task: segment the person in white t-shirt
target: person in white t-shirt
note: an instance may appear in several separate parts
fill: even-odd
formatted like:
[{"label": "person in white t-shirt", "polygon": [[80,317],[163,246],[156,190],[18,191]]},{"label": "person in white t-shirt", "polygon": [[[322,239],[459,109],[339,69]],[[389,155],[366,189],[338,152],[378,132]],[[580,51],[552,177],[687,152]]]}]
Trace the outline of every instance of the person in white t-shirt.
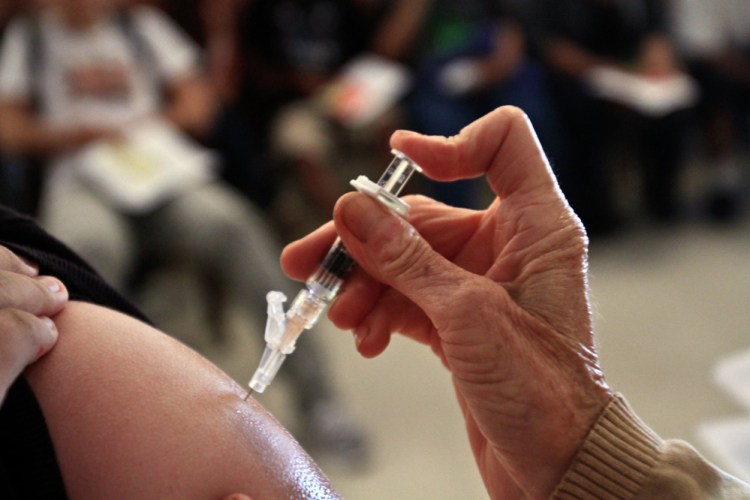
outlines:
[{"label": "person in white t-shirt", "polygon": [[[159,170],[176,152],[165,148],[187,149],[179,154],[202,152],[189,135],[198,136],[209,129],[217,104],[201,72],[199,51],[165,15],[151,7],[116,8],[113,0],[57,0],[14,20],[8,28],[0,56],[0,147],[13,154],[42,156],[46,171],[39,216],[44,226],[83,256],[111,283],[123,290],[142,256],[197,265],[212,274],[232,301],[246,305],[259,320],[265,317],[265,293],[278,288],[292,296],[295,290],[281,272],[278,262],[279,249],[271,231],[253,207],[215,178],[207,167],[199,176],[177,160],[174,173],[159,176]],[[309,334],[302,339],[304,355],[294,356],[285,370],[292,378],[309,433],[317,435],[322,444],[359,452],[365,448],[361,432],[343,414],[324,371],[320,349]],[[141,178],[168,184],[169,190],[150,189],[161,194],[146,200],[113,189],[103,166],[91,162],[106,157],[111,164],[123,160],[134,185],[127,189],[140,189]],[[174,143],[151,145],[150,152],[159,155],[156,166],[123,145],[155,123]],[[330,422],[333,413],[339,420]]]},{"label": "person in white t-shirt", "polygon": [[[217,227],[226,216],[210,212],[212,204],[199,201],[204,197],[228,200],[228,194],[212,184],[207,184],[161,205],[134,207],[125,214],[117,202],[86,183],[80,174],[79,153],[85,146],[104,140],[114,140],[136,121],[158,116],[178,128],[197,135],[210,123],[213,106],[212,97],[200,77],[197,51],[158,11],[142,8],[120,14],[99,0],[72,0],[60,2],[17,19],[9,26],[0,60],[0,141],[5,151],[25,155],[41,155],[45,161],[48,180],[42,196],[40,217],[47,227],[88,258],[107,279],[123,289],[136,251],[132,215],[143,220],[144,226],[157,225],[156,232],[166,239],[174,239],[175,224],[158,223],[156,215],[182,204],[195,208],[194,218],[186,219],[194,232],[201,226]],[[226,207],[227,213],[247,211]],[[178,220],[185,216],[173,214]]]}]

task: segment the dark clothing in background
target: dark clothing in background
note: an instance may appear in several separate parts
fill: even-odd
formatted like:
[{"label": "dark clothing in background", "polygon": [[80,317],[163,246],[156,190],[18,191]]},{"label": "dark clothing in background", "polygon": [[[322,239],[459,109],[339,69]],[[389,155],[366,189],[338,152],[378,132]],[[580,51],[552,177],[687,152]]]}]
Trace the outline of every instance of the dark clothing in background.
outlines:
[{"label": "dark clothing in background", "polygon": [[[543,145],[554,163],[560,152],[558,120],[550,98],[545,69],[523,48],[518,63],[493,81],[483,83],[462,91],[457,91],[446,84],[446,73],[455,73],[456,65],[487,60],[501,54],[505,56],[515,50],[515,41],[508,42],[506,35],[520,29],[522,22],[511,1],[483,0],[434,0],[428,7],[415,38],[415,42],[404,57],[414,68],[414,84],[407,102],[411,128],[423,134],[450,136],[456,134],[461,128],[502,105],[512,105],[522,108],[532,121]],[[444,183],[422,180],[424,193],[452,206],[479,208],[487,201],[486,185],[477,178]]]},{"label": "dark clothing in background", "polygon": [[494,49],[493,38],[497,27],[506,21],[515,21],[512,10],[503,2],[483,0],[442,0],[434,2],[427,15],[423,30],[414,46],[413,56],[420,60],[429,57],[450,58],[463,55],[474,55],[487,54]]},{"label": "dark clothing in background", "polygon": [[245,69],[240,82],[240,105],[245,115],[255,119],[259,133],[265,134],[270,121],[281,107],[294,100],[308,97],[308,92],[300,83],[301,79],[323,78],[330,77],[354,56],[362,52],[368,42],[373,28],[370,17],[354,2],[343,0],[254,0],[248,3],[239,18],[238,38],[245,65]]},{"label": "dark clothing in background", "polygon": [[543,8],[536,12],[542,17],[536,20],[549,37],[563,37],[576,43],[597,55],[621,61],[633,59],[637,54],[640,45],[648,35],[666,32],[666,12],[663,0],[542,0]]},{"label": "dark clothing in background", "polygon": [[554,44],[562,41],[625,70],[635,69],[644,44],[650,37],[667,34],[667,9],[663,0],[537,0],[531,32],[534,46],[544,55],[551,70],[554,100],[560,112],[567,154],[563,161],[557,163],[557,172],[563,191],[591,234],[606,233],[619,229],[626,216],[623,210],[634,211],[617,200],[621,195],[617,188],[618,169],[631,164],[637,167],[643,194],[643,207],[646,214],[659,222],[670,222],[679,215],[678,178],[684,163],[690,111],[680,110],[663,115],[647,115],[623,105],[600,99],[592,90],[585,75],[573,75],[560,69],[547,51]]}]

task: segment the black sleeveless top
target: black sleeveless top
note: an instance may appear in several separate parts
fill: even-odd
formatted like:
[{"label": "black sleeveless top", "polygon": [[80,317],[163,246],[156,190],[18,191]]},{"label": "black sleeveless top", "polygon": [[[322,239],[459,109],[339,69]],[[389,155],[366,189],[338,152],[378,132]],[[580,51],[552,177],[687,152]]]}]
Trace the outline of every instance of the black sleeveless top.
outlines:
[{"label": "black sleeveless top", "polygon": [[[11,387],[0,409],[0,500],[33,499],[63,499],[67,497],[59,468],[44,418],[35,396],[24,377],[20,377]],[[41,229],[33,219],[18,214],[0,205],[0,244],[38,264],[41,274],[52,275],[62,280],[68,289],[71,300],[85,301],[114,309],[147,322],[144,315],[117,292],[103,281],[91,267],[64,245]]]}]

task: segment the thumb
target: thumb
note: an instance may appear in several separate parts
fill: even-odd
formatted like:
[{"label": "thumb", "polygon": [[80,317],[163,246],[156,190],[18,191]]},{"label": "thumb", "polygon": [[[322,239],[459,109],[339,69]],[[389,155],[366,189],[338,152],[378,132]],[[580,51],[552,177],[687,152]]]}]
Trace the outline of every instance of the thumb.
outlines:
[{"label": "thumb", "polygon": [[40,318],[19,309],[0,309],[0,402],[4,399],[4,395],[15,379],[24,369],[27,365],[35,361],[52,348],[58,337],[58,333],[53,321],[46,317]]},{"label": "thumb", "polygon": [[351,255],[366,272],[376,279],[392,287],[412,301],[426,313],[435,326],[442,325],[456,291],[476,276],[450,262],[437,252],[423,239],[412,225],[367,195],[356,193],[348,193],[339,200],[334,211],[334,218],[337,232]]}]

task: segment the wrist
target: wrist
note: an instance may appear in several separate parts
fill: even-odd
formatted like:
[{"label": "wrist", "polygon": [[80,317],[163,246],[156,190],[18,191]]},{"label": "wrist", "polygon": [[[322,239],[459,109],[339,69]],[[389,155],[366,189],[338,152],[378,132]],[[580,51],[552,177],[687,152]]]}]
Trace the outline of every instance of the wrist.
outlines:
[{"label": "wrist", "polygon": [[[580,468],[581,454],[588,444],[591,437],[614,402],[614,396],[607,390],[592,397],[584,406],[579,406],[568,415],[555,424],[549,424],[558,431],[551,435],[538,446],[541,450],[541,457],[537,472],[531,476],[526,483],[532,486],[530,493],[535,498],[552,498],[559,487],[567,478],[569,471],[578,465]],[[583,466],[585,471],[587,463],[584,459]]]},{"label": "wrist", "polygon": [[580,496],[581,492],[587,492],[588,496],[615,498],[632,498],[639,490],[656,460],[663,442],[652,430],[637,417],[622,396],[615,395],[594,424],[564,475],[550,498],[567,498]]}]

